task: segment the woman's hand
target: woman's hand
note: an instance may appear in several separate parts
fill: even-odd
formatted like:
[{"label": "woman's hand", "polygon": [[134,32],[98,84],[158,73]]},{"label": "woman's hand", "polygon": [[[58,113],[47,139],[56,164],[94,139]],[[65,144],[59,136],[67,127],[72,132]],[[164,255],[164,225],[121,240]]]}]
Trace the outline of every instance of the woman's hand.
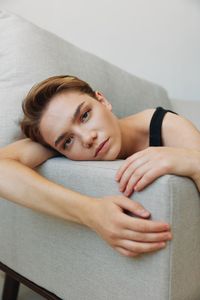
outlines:
[{"label": "woman's hand", "polygon": [[[123,196],[106,196],[94,202],[94,206],[90,210],[90,223],[87,225],[94,230],[113,248],[123,255],[131,257],[140,255],[139,254],[151,252],[159,250],[166,246],[166,242],[172,238],[169,225],[165,222],[153,221],[144,218],[149,218],[150,214],[140,203],[131,200]],[[131,212],[135,217],[127,215],[124,210]]]},{"label": "woman's hand", "polygon": [[159,177],[165,174],[173,174],[181,176],[187,176],[193,179],[197,171],[197,166],[200,170],[200,152],[196,150],[186,148],[164,147],[149,147],[145,149],[134,154],[127,158],[117,172],[115,178],[119,183],[120,191],[124,193],[125,196],[130,196],[134,191],[139,191],[143,189]]}]

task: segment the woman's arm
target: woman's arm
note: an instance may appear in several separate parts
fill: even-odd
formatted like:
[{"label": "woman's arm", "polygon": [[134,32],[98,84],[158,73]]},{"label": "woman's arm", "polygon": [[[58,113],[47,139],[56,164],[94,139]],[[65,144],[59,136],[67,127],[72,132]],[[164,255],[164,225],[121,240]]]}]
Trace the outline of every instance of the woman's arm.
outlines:
[{"label": "woman's arm", "polygon": [[[163,120],[162,129],[162,138],[164,147],[149,147],[130,156],[125,160],[117,172],[115,178],[119,183],[119,190],[124,193],[125,196],[130,196],[134,191],[141,191],[159,177],[166,174],[172,174],[189,177],[194,180],[200,192],[200,131],[196,128],[192,122],[181,116],[168,112]],[[147,112],[148,112],[150,118],[155,110],[150,108]]]},{"label": "woman's arm", "polygon": [[[84,216],[86,212],[88,204],[92,204],[90,197],[84,196],[65,188],[46,179],[35,171],[12,159],[6,158],[8,159],[0,159],[0,197],[7,199],[24,206],[32,209],[38,211],[64,219],[77,222],[78,223],[86,223]],[[86,205],[82,206],[83,201]]]},{"label": "woman's arm", "polygon": [[195,158],[196,156],[196,167],[194,171],[192,176],[191,177],[194,181],[195,182],[197,187],[200,193],[200,151],[196,151]]},{"label": "woman's arm", "polygon": [[8,158],[11,159],[21,162],[22,164],[27,166],[31,168],[34,168],[38,166],[50,158],[59,155],[59,153],[53,150],[48,149],[40,144],[31,140],[32,139],[26,138],[12,143],[4,147],[0,148],[0,159]]},{"label": "woman's arm", "polygon": [[159,177],[168,174],[174,174],[180,176],[184,176],[189,177],[195,181],[200,193],[200,151],[193,149],[184,148],[168,147],[150,147],[138,152],[127,158],[118,171],[115,178],[119,183],[119,187],[121,192],[123,192],[125,196],[130,196],[134,190],[138,192],[142,190],[151,183]]},{"label": "woman's arm", "polygon": [[163,120],[162,129],[162,133],[163,145],[167,147],[171,147],[184,148],[192,149],[200,151],[200,132],[198,128],[188,119],[183,116],[174,114],[169,112],[167,112]]},{"label": "woman's arm", "polygon": [[[74,191],[70,190],[43,177],[35,171],[16,160],[8,158],[2,158],[0,161],[0,197],[40,212],[57,217],[62,219],[71,221],[88,226],[104,239],[109,245],[122,254],[126,256],[134,256],[143,253],[156,251],[163,248],[167,241],[171,239],[170,228],[166,222],[161,222],[144,219],[149,217],[149,214],[142,205],[123,196],[111,196],[100,198],[95,198],[80,194]],[[140,217],[136,218],[126,215],[124,210],[126,210]],[[146,212],[146,216],[142,214]]]}]

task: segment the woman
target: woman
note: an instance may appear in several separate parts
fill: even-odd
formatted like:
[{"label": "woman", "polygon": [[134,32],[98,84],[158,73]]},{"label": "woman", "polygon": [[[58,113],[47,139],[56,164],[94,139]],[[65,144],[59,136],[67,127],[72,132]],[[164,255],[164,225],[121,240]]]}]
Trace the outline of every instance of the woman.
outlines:
[{"label": "woman", "polygon": [[[120,189],[127,197],[135,190],[139,191],[152,182],[158,177],[167,173],[191,177],[200,191],[199,169],[200,165],[200,133],[188,120],[159,108],[167,114],[163,120],[162,131],[163,147],[149,147],[149,126],[159,110],[149,109],[137,114],[119,120],[112,112],[112,106],[100,92],[94,92],[87,83],[73,76],[56,76],[45,80],[32,88],[23,103],[24,118],[21,122],[21,129],[28,138],[14,143],[1,149],[1,161],[0,165],[2,177],[0,183],[1,196],[31,208],[88,226],[95,231],[115,249],[125,256],[134,256],[147,252],[155,251],[163,248],[172,237],[169,224],[162,222],[147,220],[150,215],[141,205],[123,196],[111,196],[102,198],[101,200],[78,194],[48,180],[31,170],[49,158],[60,154],[74,160],[112,160],[121,158],[126,159],[116,175]],[[141,218],[131,217],[125,214],[125,209]],[[17,191],[10,190],[13,183],[17,187]],[[180,135],[184,130],[185,140],[183,140]],[[27,191],[31,197],[27,201],[26,196]]]}]

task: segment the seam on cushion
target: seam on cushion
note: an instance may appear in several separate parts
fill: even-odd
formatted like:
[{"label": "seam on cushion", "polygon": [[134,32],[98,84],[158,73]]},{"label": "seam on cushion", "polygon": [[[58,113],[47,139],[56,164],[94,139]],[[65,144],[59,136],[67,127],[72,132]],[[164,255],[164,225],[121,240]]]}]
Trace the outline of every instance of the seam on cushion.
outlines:
[{"label": "seam on cushion", "polygon": [[[168,276],[169,280],[168,295],[168,299],[171,300],[172,300],[172,243],[170,243],[169,256],[169,272]],[[169,210],[170,216],[171,230],[173,227],[173,200],[172,202],[173,189],[172,184],[173,186],[173,179],[169,178],[169,185],[168,183],[169,189],[170,201],[170,205]]]}]

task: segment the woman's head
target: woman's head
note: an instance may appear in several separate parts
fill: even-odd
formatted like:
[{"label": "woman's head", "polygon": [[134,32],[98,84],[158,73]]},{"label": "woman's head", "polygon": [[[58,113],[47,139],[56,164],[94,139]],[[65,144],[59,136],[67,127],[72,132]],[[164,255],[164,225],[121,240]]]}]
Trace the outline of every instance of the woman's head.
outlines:
[{"label": "woman's head", "polygon": [[35,141],[40,143],[48,147],[49,146],[41,135],[39,127],[42,116],[49,103],[54,96],[72,90],[82,92],[91,96],[91,97],[95,97],[95,93],[89,85],[85,82],[76,77],[72,76],[65,75],[63,76],[57,76],[51,77],[33,86],[27,95],[22,104],[22,108],[24,113],[24,116],[20,123],[21,128],[24,134],[28,137]]},{"label": "woman's head", "polygon": [[[121,147],[121,134],[118,120],[112,112],[112,106],[101,93],[95,91],[85,82],[76,77],[70,76],[54,76],[43,81],[32,88],[23,102],[22,106],[24,114],[24,117],[20,124],[22,130],[25,135],[33,140],[56,150],[71,159],[78,160],[111,160],[117,158]],[[98,152],[100,145],[107,140],[101,151]]]}]

